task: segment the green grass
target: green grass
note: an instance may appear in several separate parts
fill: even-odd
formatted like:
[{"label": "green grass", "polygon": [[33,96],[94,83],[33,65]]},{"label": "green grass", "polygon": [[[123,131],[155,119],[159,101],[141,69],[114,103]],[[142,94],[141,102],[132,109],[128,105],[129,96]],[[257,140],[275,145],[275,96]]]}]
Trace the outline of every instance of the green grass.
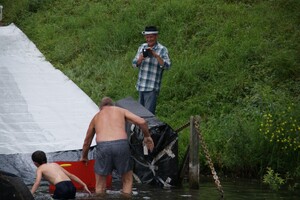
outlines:
[{"label": "green grass", "polygon": [[[0,4],[4,4],[4,24],[15,22],[37,46],[51,63],[71,79],[97,103],[104,96],[109,96],[116,100],[131,96],[137,99],[137,93],[134,88],[138,71],[131,67],[131,62],[139,45],[145,40],[140,33],[146,25],[153,24],[160,28],[159,41],[168,48],[172,62],[171,70],[165,71],[157,108],[157,117],[175,129],[188,122],[191,116],[198,115],[202,117],[201,128],[216,167],[221,173],[254,176],[262,176],[268,166],[282,174],[289,173],[299,178],[300,142],[299,129],[295,131],[298,148],[289,150],[290,157],[281,152],[277,142],[271,143],[259,130],[264,113],[274,113],[287,107],[293,103],[295,111],[293,115],[297,121],[295,126],[299,127],[300,59],[300,11],[300,1],[294,0],[161,0],[153,1],[121,0],[20,0],[13,4],[10,0],[0,0]],[[186,129],[179,135],[180,158],[182,158],[188,142],[188,130]],[[200,155],[201,163],[205,165],[205,158]]]}]

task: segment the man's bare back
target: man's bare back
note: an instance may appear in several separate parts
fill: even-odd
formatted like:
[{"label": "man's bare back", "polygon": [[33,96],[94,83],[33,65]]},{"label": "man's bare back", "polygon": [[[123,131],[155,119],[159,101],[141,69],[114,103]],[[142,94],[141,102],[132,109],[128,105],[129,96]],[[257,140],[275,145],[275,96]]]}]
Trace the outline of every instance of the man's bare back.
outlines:
[{"label": "man's bare back", "polygon": [[122,139],[127,139],[127,135],[125,131],[125,119],[124,114],[125,116],[124,110],[114,106],[105,106],[96,114],[93,120],[94,125],[96,134],[96,140],[97,142],[106,141],[110,141]]},{"label": "man's bare back", "polygon": [[98,142],[107,141],[111,141],[123,139],[127,139],[127,134],[125,130],[125,121],[127,120],[131,122],[135,122],[137,124],[142,126],[146,122],[142,119],[137,117],[130,112],[129,112],[125,109],[119,107],[113,106],[105,106],[96,114],[92,120],[91,125],[91,126],[95,128],[96,137],[96,141]]}]

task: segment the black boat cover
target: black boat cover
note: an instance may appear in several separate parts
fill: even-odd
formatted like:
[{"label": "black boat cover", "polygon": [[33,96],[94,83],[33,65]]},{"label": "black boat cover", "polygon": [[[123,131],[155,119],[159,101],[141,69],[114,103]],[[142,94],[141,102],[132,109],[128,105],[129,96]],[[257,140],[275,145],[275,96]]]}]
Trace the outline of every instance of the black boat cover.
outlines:
[{"label": "black boat cover", "polygon": [[134,166],[133,170],[135,175],[136,180],[142,183],[156,184],[165,187],[170,187],[176,185],[178,181],[178,136],[176,132],[167,124],[162,122],[155,118],[153,114],[147,110],[137,102],[130,97],[117,101],[116,105],[125,108],[138,115],[144,118],[148,123],[152,138],[155,146],[152,152],[144,152],[143,143],[143,135],[141,131],[137,126],[130,124],[127,125],[127,130],[129,137],[129,142],[131,147]]}]

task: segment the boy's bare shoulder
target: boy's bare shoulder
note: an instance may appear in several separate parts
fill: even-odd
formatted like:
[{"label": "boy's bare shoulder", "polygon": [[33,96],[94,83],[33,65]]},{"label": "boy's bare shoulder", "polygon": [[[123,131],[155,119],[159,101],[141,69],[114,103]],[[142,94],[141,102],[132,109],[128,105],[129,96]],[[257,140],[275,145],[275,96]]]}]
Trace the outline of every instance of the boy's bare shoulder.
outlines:
[{"label": "boy's bare shoulder", "polygon": [[39,167],[41,170],[45,170],[54,169],[60,168],[60,165],[54,162],[52,163],[48,163],[44,164]]},{"label": "boy's bare shoulder", "polygon": [[54,163],[49,163],[41,165],[39,168],[44,175],[48,175],[50,178],[53,174],[60,173],[62,171],[62,167],[58,164],[53,162]]},{"label": "boy's bare shoulder", "polygon": [[52,163],[48,163],[50,167],[51,166],[55,166],[59,167],[61,166],[57,163],[53,162]]}]

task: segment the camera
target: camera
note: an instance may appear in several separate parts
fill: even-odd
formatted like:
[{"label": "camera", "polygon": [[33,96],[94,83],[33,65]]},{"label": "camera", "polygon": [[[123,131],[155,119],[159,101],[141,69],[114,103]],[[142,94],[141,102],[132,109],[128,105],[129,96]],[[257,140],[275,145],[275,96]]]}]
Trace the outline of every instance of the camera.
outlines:
[{"label": "camera", "polygon": [[150,53],[150,49],[143,49],[142,54],[143,52],[143,56],[144,58],[150,56],[151,52]]}]

